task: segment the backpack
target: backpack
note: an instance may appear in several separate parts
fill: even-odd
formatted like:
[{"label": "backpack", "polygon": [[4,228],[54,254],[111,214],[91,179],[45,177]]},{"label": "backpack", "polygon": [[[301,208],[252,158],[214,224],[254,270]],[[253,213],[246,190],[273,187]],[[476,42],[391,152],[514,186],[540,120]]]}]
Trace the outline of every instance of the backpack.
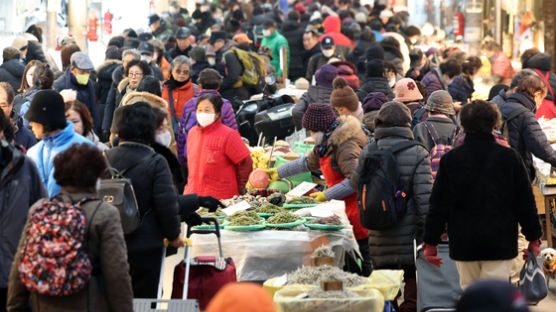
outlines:
[{"label": "backpack", "polygon": [[239,79],[245,84],[255,86],[260,86],[264,81],[264,70],[265,66],[263,61],[260,56],[253,52],[249,51],[245,51],[234,47],[231,51],[232,51],[238,59],[242,67],[242,73]]},{"label": "backpack", "polygon": [[102,202],[100,202],[91,216],[91,222],[87,225],[85,214],[81,206],[88,201],[96,200],[92,198],[84,198],[77,202],[67,203],[56,197],[41,202],[30,216],[28,230],[25,236],[18,266],[19,273],[21,281],[30,292],[36,292],[43,295],[60,296],[67,296],[79,292],[85,288],[93,271],[93,266],[87,254],[88,250],[87,236],[93,219]]},{"label": "backpack", "polygon": [[108,170],[110,174],[110,178],[106,179],[101,179],[100,183],[100,187],[97,193],[102,200],[114,206],[118,209],[120,215],[124,236],[134,232],[141,225],[141,217],[131,180],[123,176],[132,169],[150,159],[154,157],[156,153],[145,157],[129,167],[120,171],[111,166],[106,150],[104,154],[108,166]]},{"label": "backpack", "polygon": [[428,114],[427,110],[423,107],[421,107],[414,112],[412,116],[412,120],[410,125],[411,129],[414,129],[416,125],[420,123],[428,118]]},{"label": "backpack", "polygon": [[506,115],[502,113],[502,124],[500,130],[500,131],[504,137],[505,137],[507,142],[511,145],[508,126],[509,122],[517,117],[523,113],[530,111],[524,107],[525,106],[520,105],[512,111],[507,115]]},{"label": "backpack", "polygon": [[399,143],[387,149],[380,149],[375,141],[368,145],[365,157],[360,163],[358,170],[360,180],[358,186],[358,203],[361,223],[363,227],[372,230],[382,230],[390,228],[398,223],[405,213],[407,209],[407,204],[412,195],[413,177],[418,166],[417,165],[407,185],[402,186],[398,163],[394,154],[414,146],[422,145],[415,141],[407,141]]},{"label": "backpack", "polygon": [[459,129],[456,127],[453,131],[450,140],[449,144],[439,144],[440,139],[437,131],[433,123],[426,121],[423,124],[427,130],[432,140],[434,145],[430,152],[431,163],[431,167],[433,180],[435,180],[438,171],[441,158],[448,152],[454,148],[457,138],[459,134]]}]

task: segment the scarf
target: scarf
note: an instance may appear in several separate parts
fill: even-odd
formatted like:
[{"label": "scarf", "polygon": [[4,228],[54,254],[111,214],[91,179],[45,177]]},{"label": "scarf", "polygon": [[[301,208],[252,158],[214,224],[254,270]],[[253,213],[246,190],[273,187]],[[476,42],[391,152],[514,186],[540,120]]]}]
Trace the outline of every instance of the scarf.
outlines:
[{"label": "scarf", "polygon": [[329,149],[327,142],[330,137],[334,131],[340,124],[338,120],[334,120],[329,127],[326,132],[321,143],[315,146],[314,149],[315,152],[318,157],[321,158],[325,157],[328,153],[328,149]]},{"label": "scarf", "polygon": [[168,85],[171,90],[179,88],[183,86],[189,82],[191,78],[189,78],[186,80],[182,82],[180,82],[174,79],[173,75],[171,75],[169,80],[167,82]]}]

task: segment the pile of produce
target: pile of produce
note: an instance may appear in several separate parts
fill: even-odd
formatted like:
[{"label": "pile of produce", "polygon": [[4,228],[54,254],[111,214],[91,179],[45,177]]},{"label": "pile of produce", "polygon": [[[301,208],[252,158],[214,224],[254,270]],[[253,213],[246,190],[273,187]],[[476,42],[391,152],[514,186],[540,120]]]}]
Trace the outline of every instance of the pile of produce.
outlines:
[{"label": "pile of produce", "polygon": [[241,195],[239,196],[237,195],[230,199],[222,200],[220,201],[227,207],[237,204],[242,201],[246,201],[250,203],[253,207],[254,204],[258,206],[257,203],[262,204],[266,203],[267,202],[267,198],[263,196],[259,195],[255,196],[247,194],[245,195]]},{"label": "pile of produce", "polygon": [[287,204],[297,205],[300,204],[319,204],[320,202],[310,197],[305,196],[301,196],[301,197],[291,199],[287,201]]},{"label": "pile of produce", "polygon": [[214,212],[208,212],[210,211],[206,208],[203,208],[203,207],[196,211],[202,217],[213,217],[217,218],[223,216],[227,216],[222,210],[221,208],[216,208],[218,209]]},{"label": "pile of produce", "polygon": [[256,225],[261,223],[261,218],[253,211],[249,211],[245,210],[243,211],[239,211],[235,213],[228,217],[228,219],[230,222],[229,226],[243,226]]},{"label": "pile of produce", "polygon": [[301,219],[303,217],[300,217],[288,212],[280,212],[275,215],[267,219],[267,223],[272,224],[283,224],[292,223],[297,221]]},{"label": "pile of produce", "polygon": [[250,156],[251,156],[253,163],[253,169],[266,169],[268,168],[268,164],[270,160],[270,154],[265,153],[265,151],[263,147],[252,147],[251,150]]},{"label": "pile of produce", "polygon": [[316,249],[311,256],[311,258],[330,257],[335,257],[335,254],[329,246],[322,245]]},{"label": "pile of produce", "polygon": [[268,202],[274,205],[282,207],[283,205],[286,201],[286,197],[284,194],[280,193],[274,193],[266,198]]},{"label": "pile of produce", "polygon": [[325,265],[316,267],[304,266],[287,275],[287,284],[299,284],[320,286],[321,281],[342,281],[344,287],[354,287],[365,284],[367,283],[367,279],[355,274],[346,272],[337,267]]},{"label": "pile of produce", "polygon": [[269,176],[265,171],[264,169],[254,169],[249,176],[249,184],[253,187],[257,189],[262,189],[266,188],[269,184],[270,177]]},{"label": "pile of produce", "polygon": [[360,297],[360,295],[354,292],[347,290],[341,290],[327,291],[323,290],[319,287],[318,287],[311,289],[307,294],[307,298],[325,298],[323,299],[330,298],[351,298]]},{"label": "pile of produce", "polygon": [[343,224],[339,216],[333,215],[334,216],[326,217],[320,217],[307,222],[309,224],[314,224],[333,225],[341,225]]},{"label": "pile of produce", "polygon": [[275,214],[283,212],[283,208],[277,206],[270,203],[266,203],[255,209],[255,212],[258,213],[270,213]]}]

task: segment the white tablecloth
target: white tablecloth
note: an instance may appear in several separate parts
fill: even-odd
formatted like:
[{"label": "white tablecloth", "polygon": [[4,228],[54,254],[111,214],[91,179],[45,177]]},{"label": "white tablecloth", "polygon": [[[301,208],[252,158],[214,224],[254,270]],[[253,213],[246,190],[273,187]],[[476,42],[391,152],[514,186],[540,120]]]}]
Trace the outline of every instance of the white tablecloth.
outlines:
[{"label": "white tablecloth", "polygon": [[[238,281],[263,281],[293,271],[303,265],[310,265],[310,256],[314,250],[322,245],[330,245],[336,254],[335,264],[343,267],[344,257],[344,252],[348,250],[354,250],[358,251],[358,247],[345,212],[345,205],[343,201],[332,201],[313,208],[306,208],[295,213],[302,215],[308,211],[317,211],[321,213],[333,213],[339,216],[347,226],[342,231],[319,231],[311,230],[302,225],[294,231],[286,231],[268,230],[249,232],[237,232],[221,230],[221,239],[224,256],[232,258],[236,266]],[[193,235],[192,257],[204,255],[218,255],[218,249],[215,235]]]}]

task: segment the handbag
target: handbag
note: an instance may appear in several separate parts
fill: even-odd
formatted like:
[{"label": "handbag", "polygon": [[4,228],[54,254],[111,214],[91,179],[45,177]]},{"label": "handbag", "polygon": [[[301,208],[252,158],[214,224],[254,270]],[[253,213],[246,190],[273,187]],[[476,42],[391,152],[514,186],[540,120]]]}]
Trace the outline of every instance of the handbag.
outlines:
[{"label": "handbag", "polygon": [[111,166],[106,150],[104,154],[108,166],[108,170],[110,174],[110,178],[106,179],[101,179],[100,183],[100,187],[97,193],[100,199],[116,207],[119,211],[124,235],[127,235],[135,231],[141,225],[141,217],[131,180],[125,177],[124,174],[135,167],[143,163],[156,155],[156,153],[146,156],[131,166],[123,170],[119,171]]},{"label": "handbag", "polygon": [[523,294],[528,302],[536,304],[547,296],[548,290],[546,279],[541,267],[538,263],[536,257],[533,252],[529,251],[529,256],[527,261],[524,265],[520,273],[519,289]]}]

